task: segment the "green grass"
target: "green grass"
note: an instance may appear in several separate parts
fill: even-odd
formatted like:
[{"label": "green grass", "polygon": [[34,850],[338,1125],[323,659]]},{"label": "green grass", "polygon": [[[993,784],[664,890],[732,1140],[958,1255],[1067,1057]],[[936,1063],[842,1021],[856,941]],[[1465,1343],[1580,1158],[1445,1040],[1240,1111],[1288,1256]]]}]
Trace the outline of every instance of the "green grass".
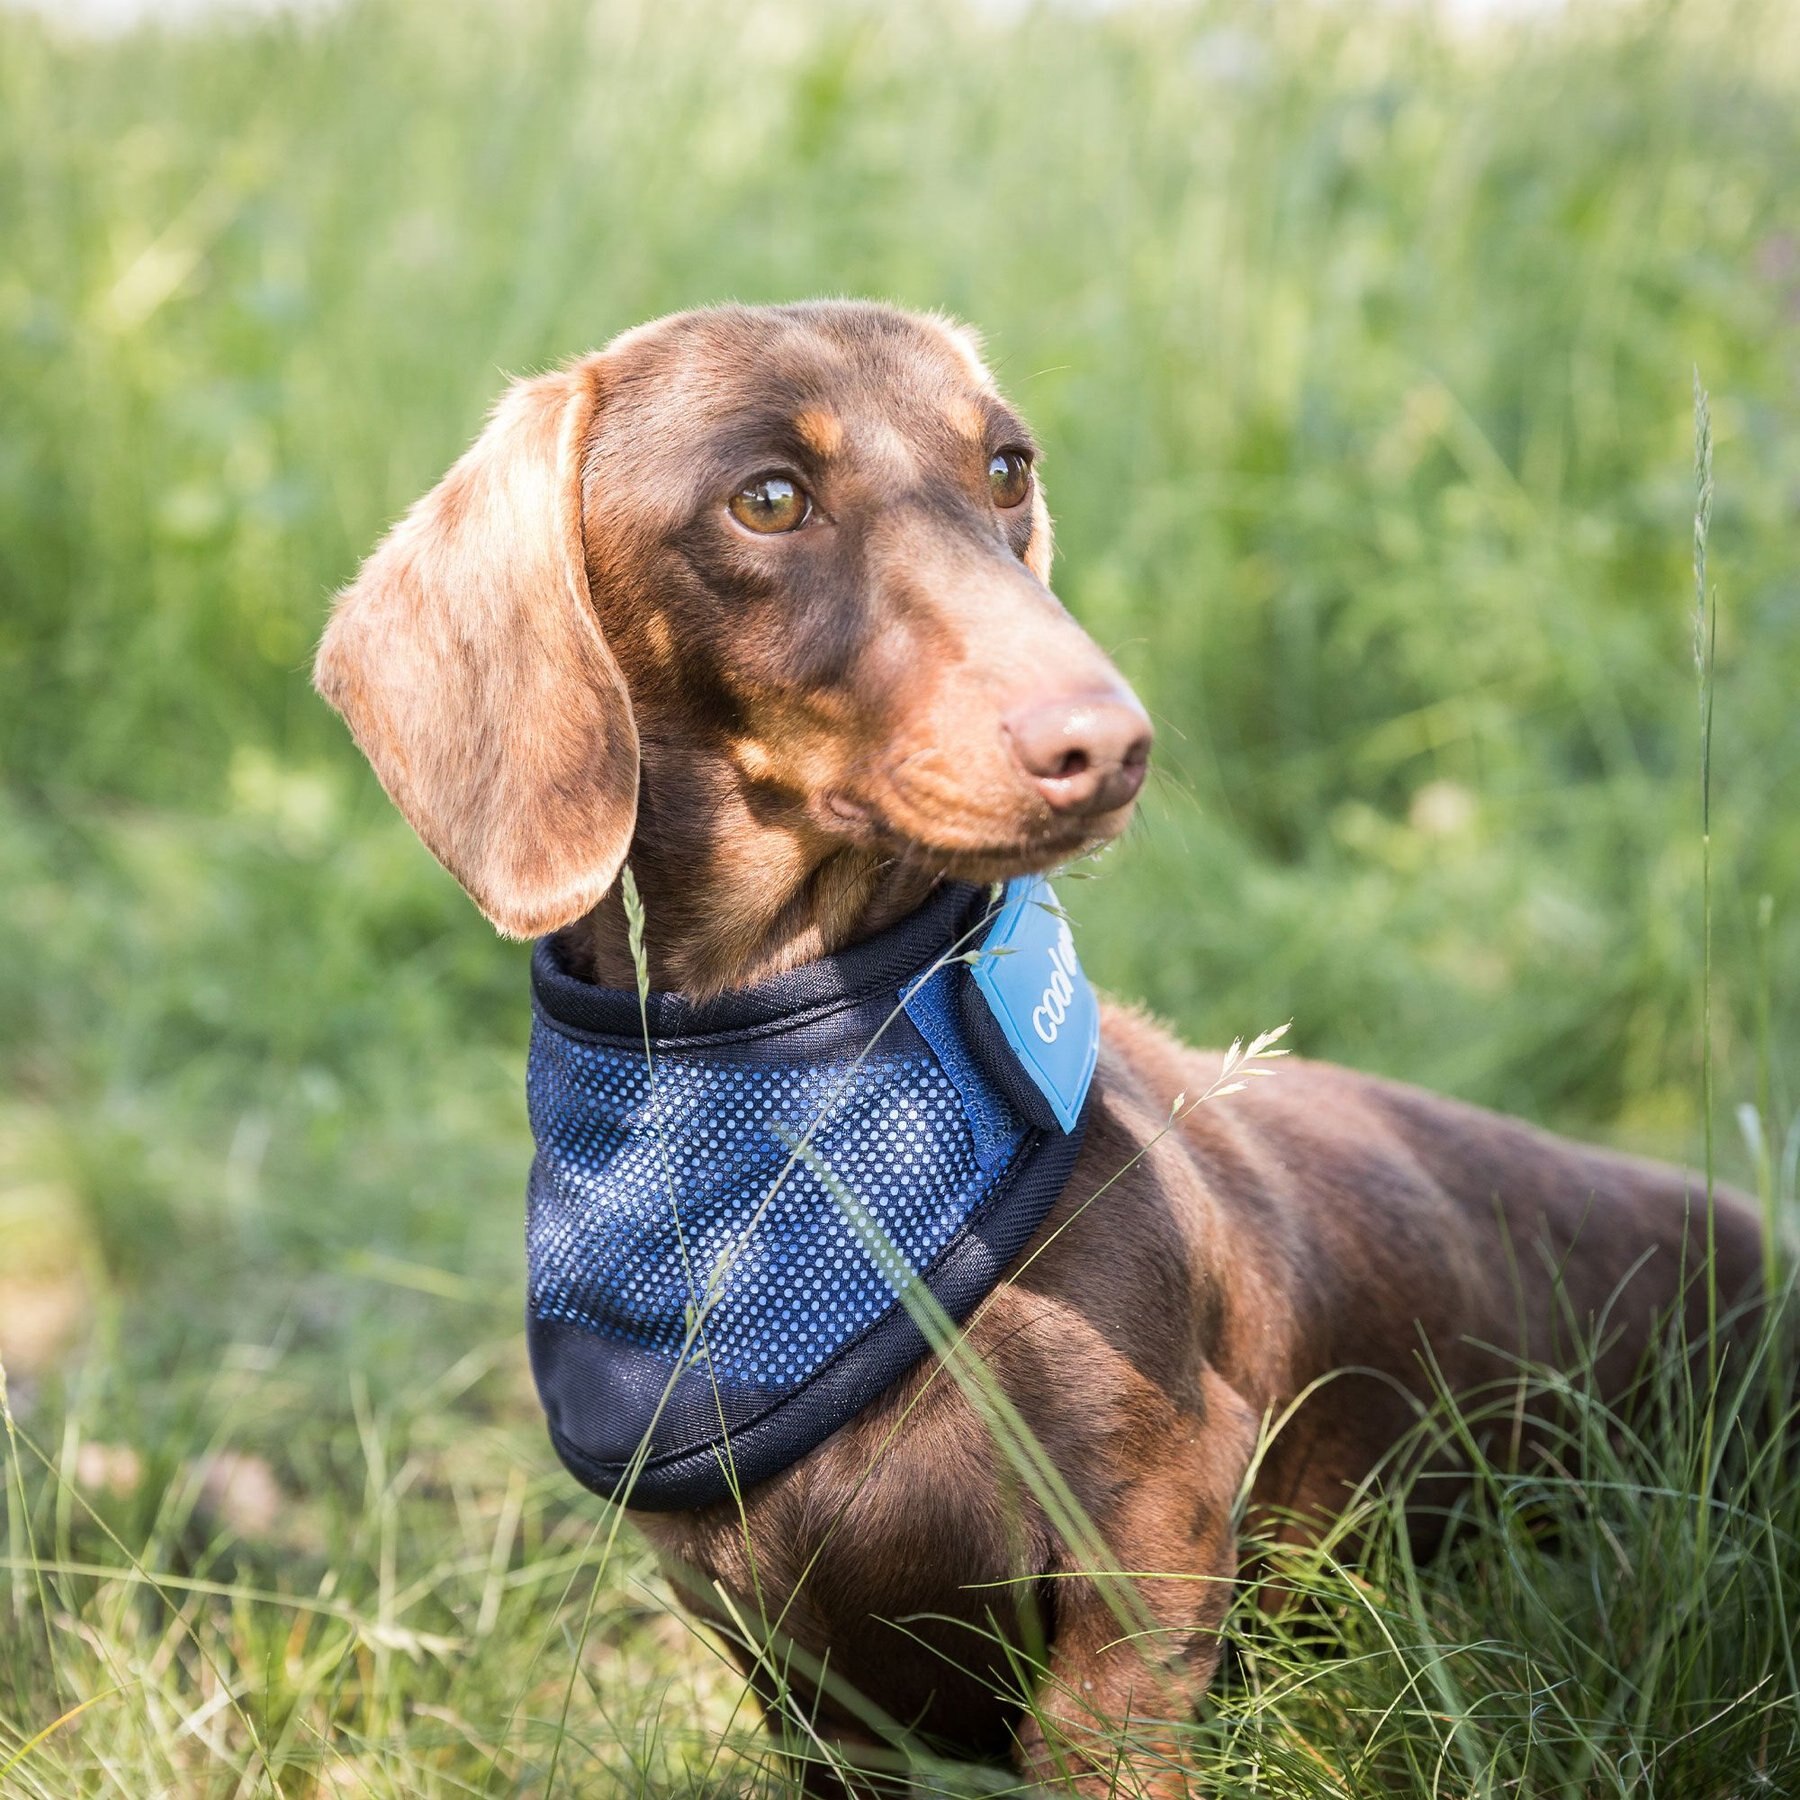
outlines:
[{"label": "green grass", "polygon": [[[638,1544],[556,1470],[522,1368],[523,969],[411,839],[304,678],[330,589],[470,436],[499,383],[674,305],[848,291],[949,308],[975,321],[1045,442],[1064,594],[1157,712],[1160,773],[1141,827],[1066,894],[1095,977],[1214,1043],[1292,1016],[1291,1043],[1635,1148],[1701,1160],[1710,1046],[1717,1162],[1792,1227],[1800,1097],[1800,566],[1800,28],[1778,4],[1635,4],[1462,36],[1403,9],[1229,1],[1087,9],[356,4],[307,15],[87,41],[0,9],[0,1330],[13,1416],[0,1603],[0,1794],[540,1794],[554,1753],[558,1793],[787,1793],[736,1677],[676,1611]],[[1314,1598],[1276,1619],[1241,1610],[1232,1669],[1195,1742],[1219,1794],[1796,1794],[1800,1508],[1756,1393],[1672,1404],[1636,1438],[1578,1406],[1588,1475],[1483,1482],[1453,1552],[1416,1570],[1374,1495],[1360,1573],[1320,1553],[1281,1573]],[[1702,861],[1688,569],[1694,367],[1712,393],[1710,979],[1703,984]]]}]

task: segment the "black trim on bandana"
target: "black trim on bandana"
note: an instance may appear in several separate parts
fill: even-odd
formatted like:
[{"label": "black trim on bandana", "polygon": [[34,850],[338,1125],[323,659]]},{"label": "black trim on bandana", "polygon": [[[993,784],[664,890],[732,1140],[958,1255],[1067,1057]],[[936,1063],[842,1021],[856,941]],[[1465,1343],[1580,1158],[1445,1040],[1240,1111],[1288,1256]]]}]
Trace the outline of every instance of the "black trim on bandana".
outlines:
[{"label": "black trim on bandana", "polygon": [[912,914],[881,933],[832,956],[698,1004],[670,992],[649,992],[642,1008],[636,992],[599,987],[567,972],[559,959],[555,937],[542,938],[534,946],[531,975],[534,1003],[539,1015],[571,1035],[628,1048],[641,1048],[647,1023],[653,1048],[665,1051],[700,1050],[710,1053],[730,1040],[790,1039],[804,1027],[831,1025],[803,1042],[805,1056],[821,1055],[855,1039],[854,1025],[837,1024],[845,1010],[885,1003],[884,1019],[904,981],[922,972],[937,956],[973,947],[973,940],[958,946],[957,939],[976,931],[988,909],[987,890],[967,883],[944,883]]}]

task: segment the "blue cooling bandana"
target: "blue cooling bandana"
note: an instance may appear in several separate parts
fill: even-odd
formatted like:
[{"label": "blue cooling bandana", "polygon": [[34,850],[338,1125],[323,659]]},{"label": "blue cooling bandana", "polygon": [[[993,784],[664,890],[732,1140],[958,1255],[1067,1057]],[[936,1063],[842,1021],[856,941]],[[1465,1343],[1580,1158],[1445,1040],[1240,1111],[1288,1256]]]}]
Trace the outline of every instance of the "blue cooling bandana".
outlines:
[{"label": "blue cooling bandana", "polygon": [[949,883],[908,920],[854,949],[704,1005],[595,987],[563,969],[553,939],[536,945],[527,1094],[537,1150],[529,1185],[529,1342],[534,1373],[558,1454],[585,1486],[642,1509],[694,1509],[780,1472],[875,1399],[928,1349],[901,1294],[916,1282],[959,1324],[992,1288],[1059,1194],[1073,1165],[1097,1051],[1098,1009],[1046,884],[1031,876],[1009,883],[997,907],[985,890]]}]

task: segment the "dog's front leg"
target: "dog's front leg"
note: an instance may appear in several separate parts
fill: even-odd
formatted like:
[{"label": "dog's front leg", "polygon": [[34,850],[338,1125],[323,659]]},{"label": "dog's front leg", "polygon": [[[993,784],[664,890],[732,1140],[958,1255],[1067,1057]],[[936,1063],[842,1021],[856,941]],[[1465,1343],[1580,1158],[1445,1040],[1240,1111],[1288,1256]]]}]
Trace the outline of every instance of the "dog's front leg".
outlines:
[{"label": "dog's front leg", "polygon": [[1236,1574],[1236,1506],[1256,1441],[1256,1416],[1225,1382],[1209,1372],[1202,1380],[1203,1407],[1195,1412],[1169,1410],[1170,1430],[1122,1479],[1106,1515],[1094,1521],[1110,1552],[1109,1569],[1082,1568],[1073,1556],[1052,1573],[1054,1618],[1048,1670],[1018,1736],[1016,1763],[1032,1779],[1084,1795],[1170,1800],[1191,1794],[1181,1735],[1214,1673]]}]

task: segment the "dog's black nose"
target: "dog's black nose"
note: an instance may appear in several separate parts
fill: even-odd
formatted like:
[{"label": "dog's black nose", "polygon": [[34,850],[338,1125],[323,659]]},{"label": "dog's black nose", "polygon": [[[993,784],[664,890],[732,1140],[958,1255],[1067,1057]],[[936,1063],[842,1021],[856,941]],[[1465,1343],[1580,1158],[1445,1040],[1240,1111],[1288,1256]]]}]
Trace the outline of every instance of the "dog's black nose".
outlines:
[{"label": "dog's black nose", "polygon": [[1153,734],[1149,719],[1134,696],[1115,691],[1065,696],[1023,707],[1008,715],[1003,726],[1021,767],[1054,812],[1077,817],[1110,813],[1132,800],[1143,784]]}]

